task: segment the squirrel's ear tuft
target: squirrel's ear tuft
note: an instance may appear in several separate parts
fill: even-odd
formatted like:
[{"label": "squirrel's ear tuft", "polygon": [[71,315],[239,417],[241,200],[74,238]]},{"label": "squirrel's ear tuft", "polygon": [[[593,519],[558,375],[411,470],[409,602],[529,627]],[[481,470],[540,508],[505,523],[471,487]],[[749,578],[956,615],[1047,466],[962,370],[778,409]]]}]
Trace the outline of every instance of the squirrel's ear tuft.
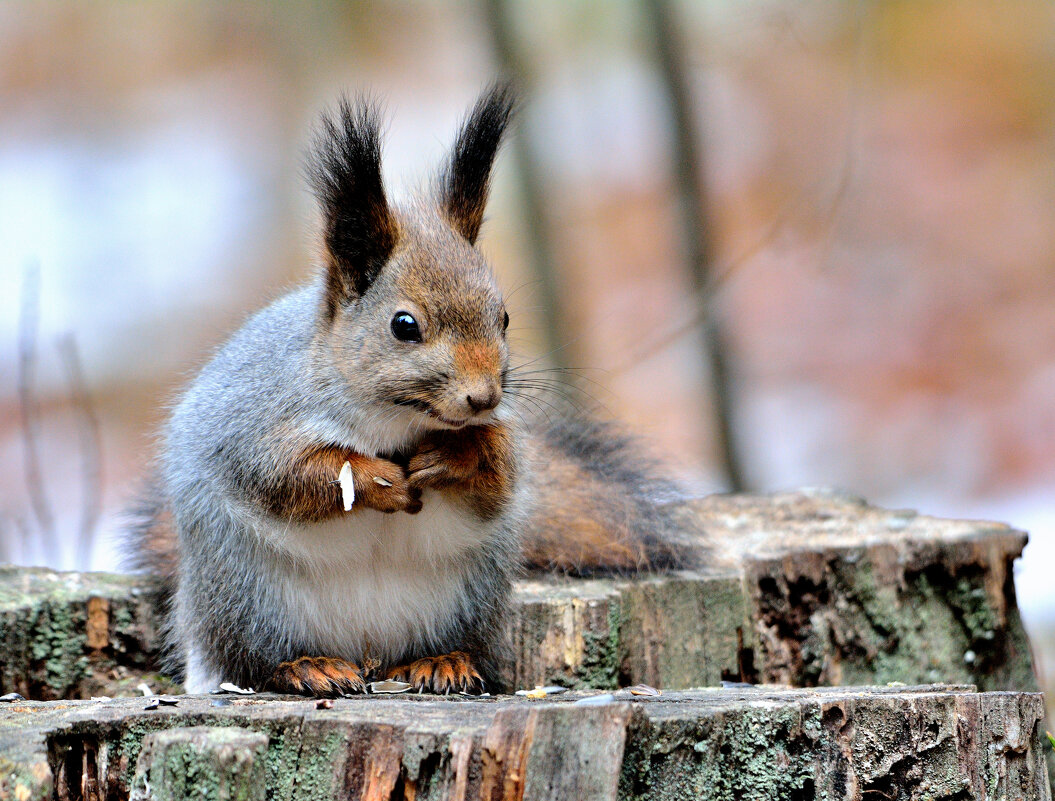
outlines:
[{"label": "squirrel's ear tuft", "polygon": [[392,252],[397,240],[398,228],[385,194],[381,170],[381,121],[377,105],[361,97],[354,101],[342,98],[335,113],[324,115],[315,136],[307,169],[310,182],[321,207],[324,220],[324,238],[327,251],[327,308],[332,317],[342,301],[360,297],[375,279]]},{"label": "squirrel's ear tuft", "polygon": [[516,104],[515,92],[508,83],[496,83],[485,91],[470,112],[461,129],[446,167],[440,178],[440,201],[442,210],[453,227],[471,243],[475,243],[482,224],[489,188],[493,163]]}]

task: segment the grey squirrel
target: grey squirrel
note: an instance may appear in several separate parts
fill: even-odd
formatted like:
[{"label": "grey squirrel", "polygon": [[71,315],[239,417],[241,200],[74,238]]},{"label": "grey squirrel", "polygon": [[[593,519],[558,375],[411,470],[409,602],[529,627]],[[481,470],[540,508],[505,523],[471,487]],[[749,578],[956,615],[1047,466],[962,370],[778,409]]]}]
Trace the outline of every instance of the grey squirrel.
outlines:
[{"label": "grey squirrel", "polygon": [[[530,415],[531,404],[516,404],[533,383],[510,366],[507,307],[488,264],[477,248],[494,160],[516,104],[510,87],[498,83],[484,92],[463,123],[448,160],[430,190],[400,205],[389,202],[381,178],[380,114],[369,102],[342,100],[335,113],[324,117],[313,144],[308,173],[323,217],[323,266],[316,279],[257,313],[221,348],[184,392],[164,431],[158,476],[127,536],[134,564],[162,576],[166,589],[165,627],[172,671],[191,693],[205,691],[223,681],[284,692],[324,695],[359,692],[372,676],[405,680],[420,690],[477,692],[500,685],[507,608],[513,581],[523,570],[622,574],[679,567],[685,560],[677,523],[664,503],[679,492],[629,439],[607,424],[562,410]],[[350,468],[352,486],[342,488],[340,476]]]}]

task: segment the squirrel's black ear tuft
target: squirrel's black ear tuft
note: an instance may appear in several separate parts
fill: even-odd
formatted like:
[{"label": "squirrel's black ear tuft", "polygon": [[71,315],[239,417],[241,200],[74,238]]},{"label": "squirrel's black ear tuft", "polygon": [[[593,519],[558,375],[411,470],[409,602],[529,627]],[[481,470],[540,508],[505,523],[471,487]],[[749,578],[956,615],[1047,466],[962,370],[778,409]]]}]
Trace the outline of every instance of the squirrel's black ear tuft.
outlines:
[{"label": "squirrel's black ear tuft", "polygon": [[381,171],[381,121],[377,105],[361,97],[354,101],[342,97],[335,114],[324,116],[316,133],[308,165],[308,176],[323,213],[325,242],[327,249],[327,308],[332,317],[341,302],[361,296],[375,279],[390,255],[397,241],[398,228],[386,198]]},{"label": "squirrel's black ear tuft", "polygon": [[440,189],[441,207],[451,225],[471,243],[475,243],[483,221],[493,163],[516,104],[515,92],[508,83],[496,83],[487,89],[476,103],[463,125],[454,146],[449,162],[441,176]]}]

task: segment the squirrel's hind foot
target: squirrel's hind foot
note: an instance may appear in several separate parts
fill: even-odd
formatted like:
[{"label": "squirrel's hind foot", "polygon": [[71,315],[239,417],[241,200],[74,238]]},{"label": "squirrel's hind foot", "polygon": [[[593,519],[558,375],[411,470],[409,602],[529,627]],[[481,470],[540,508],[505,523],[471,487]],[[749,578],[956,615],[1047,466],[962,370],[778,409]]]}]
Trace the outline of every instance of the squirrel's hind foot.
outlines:
[{"label": "squirrel's hind foot", "polygon": [[387,675],[388,679],[409,682],[418,692],[429,691],[439,694],[448,694],[452,692],[464,692],[478,694],[484,692],[484,681],[474,666],[471,657],[465,652],[457,651],[444,655],[420,659],[410,664],[391,669]]},{"label": "squirrel's hind foot", "polygon": [[305,656],[291,661],[281,663],[268,683],[268,689],[273,691],[326,697],[365,692],[365,683],[363,673],[357,665],[338,658],[316,657]]}]

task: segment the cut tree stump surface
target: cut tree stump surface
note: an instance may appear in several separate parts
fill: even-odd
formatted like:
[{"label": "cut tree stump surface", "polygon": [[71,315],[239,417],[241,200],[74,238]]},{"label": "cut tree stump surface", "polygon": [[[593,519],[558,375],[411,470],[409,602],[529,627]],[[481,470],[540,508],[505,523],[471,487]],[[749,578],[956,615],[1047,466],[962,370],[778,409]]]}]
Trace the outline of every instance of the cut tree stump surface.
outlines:
[{"label": "cut tree stump surface", "polygon": [[[1028,642],[1016,606],[1011,566],[1025,545],[1026,535],[1002,524],[941,519],[872,507],[855,498],[826,491],[770,495],[714,496],[686,503],[681,510],[687,531],[699,540],[703,563],[699,570],[632,580],[543,578],[519,582],[510,628],[514,659],[506,683],[515,688],[553,683],[575,688],[612,688],[641,682],[667,688],[715,685],[724,679],[798,686],[945,682],[974,684],[984,690],[1036,690]],[[152,667],[158,645],[151,579],[104,574],[58,573],[42,569],[0,568],[0,690],[43,699],[128,694]],[[157,676],[147,676],[154,690],[167,689]]]},{"label": "cut tree stump surface", "polygon": [[915,801],[1049,798],[1039,723],[1044,709],[1039,693],[975,692],[971,687],[791,689],[765,687],[692,690],[639,699],[623,692],[604,705],[575,705],[585,693],[569,693],[538,701],[506,696],[487,699],[420,696],[357,697],[335,701],[331,709],[318,709],[315,701],[281,696],[182,696],[176,706],[145,710],[146,698],[63,702],[21,702],[0,706],[0,797],[20,799],[272,799],[279,801],[342,799],[667,799]]}]

